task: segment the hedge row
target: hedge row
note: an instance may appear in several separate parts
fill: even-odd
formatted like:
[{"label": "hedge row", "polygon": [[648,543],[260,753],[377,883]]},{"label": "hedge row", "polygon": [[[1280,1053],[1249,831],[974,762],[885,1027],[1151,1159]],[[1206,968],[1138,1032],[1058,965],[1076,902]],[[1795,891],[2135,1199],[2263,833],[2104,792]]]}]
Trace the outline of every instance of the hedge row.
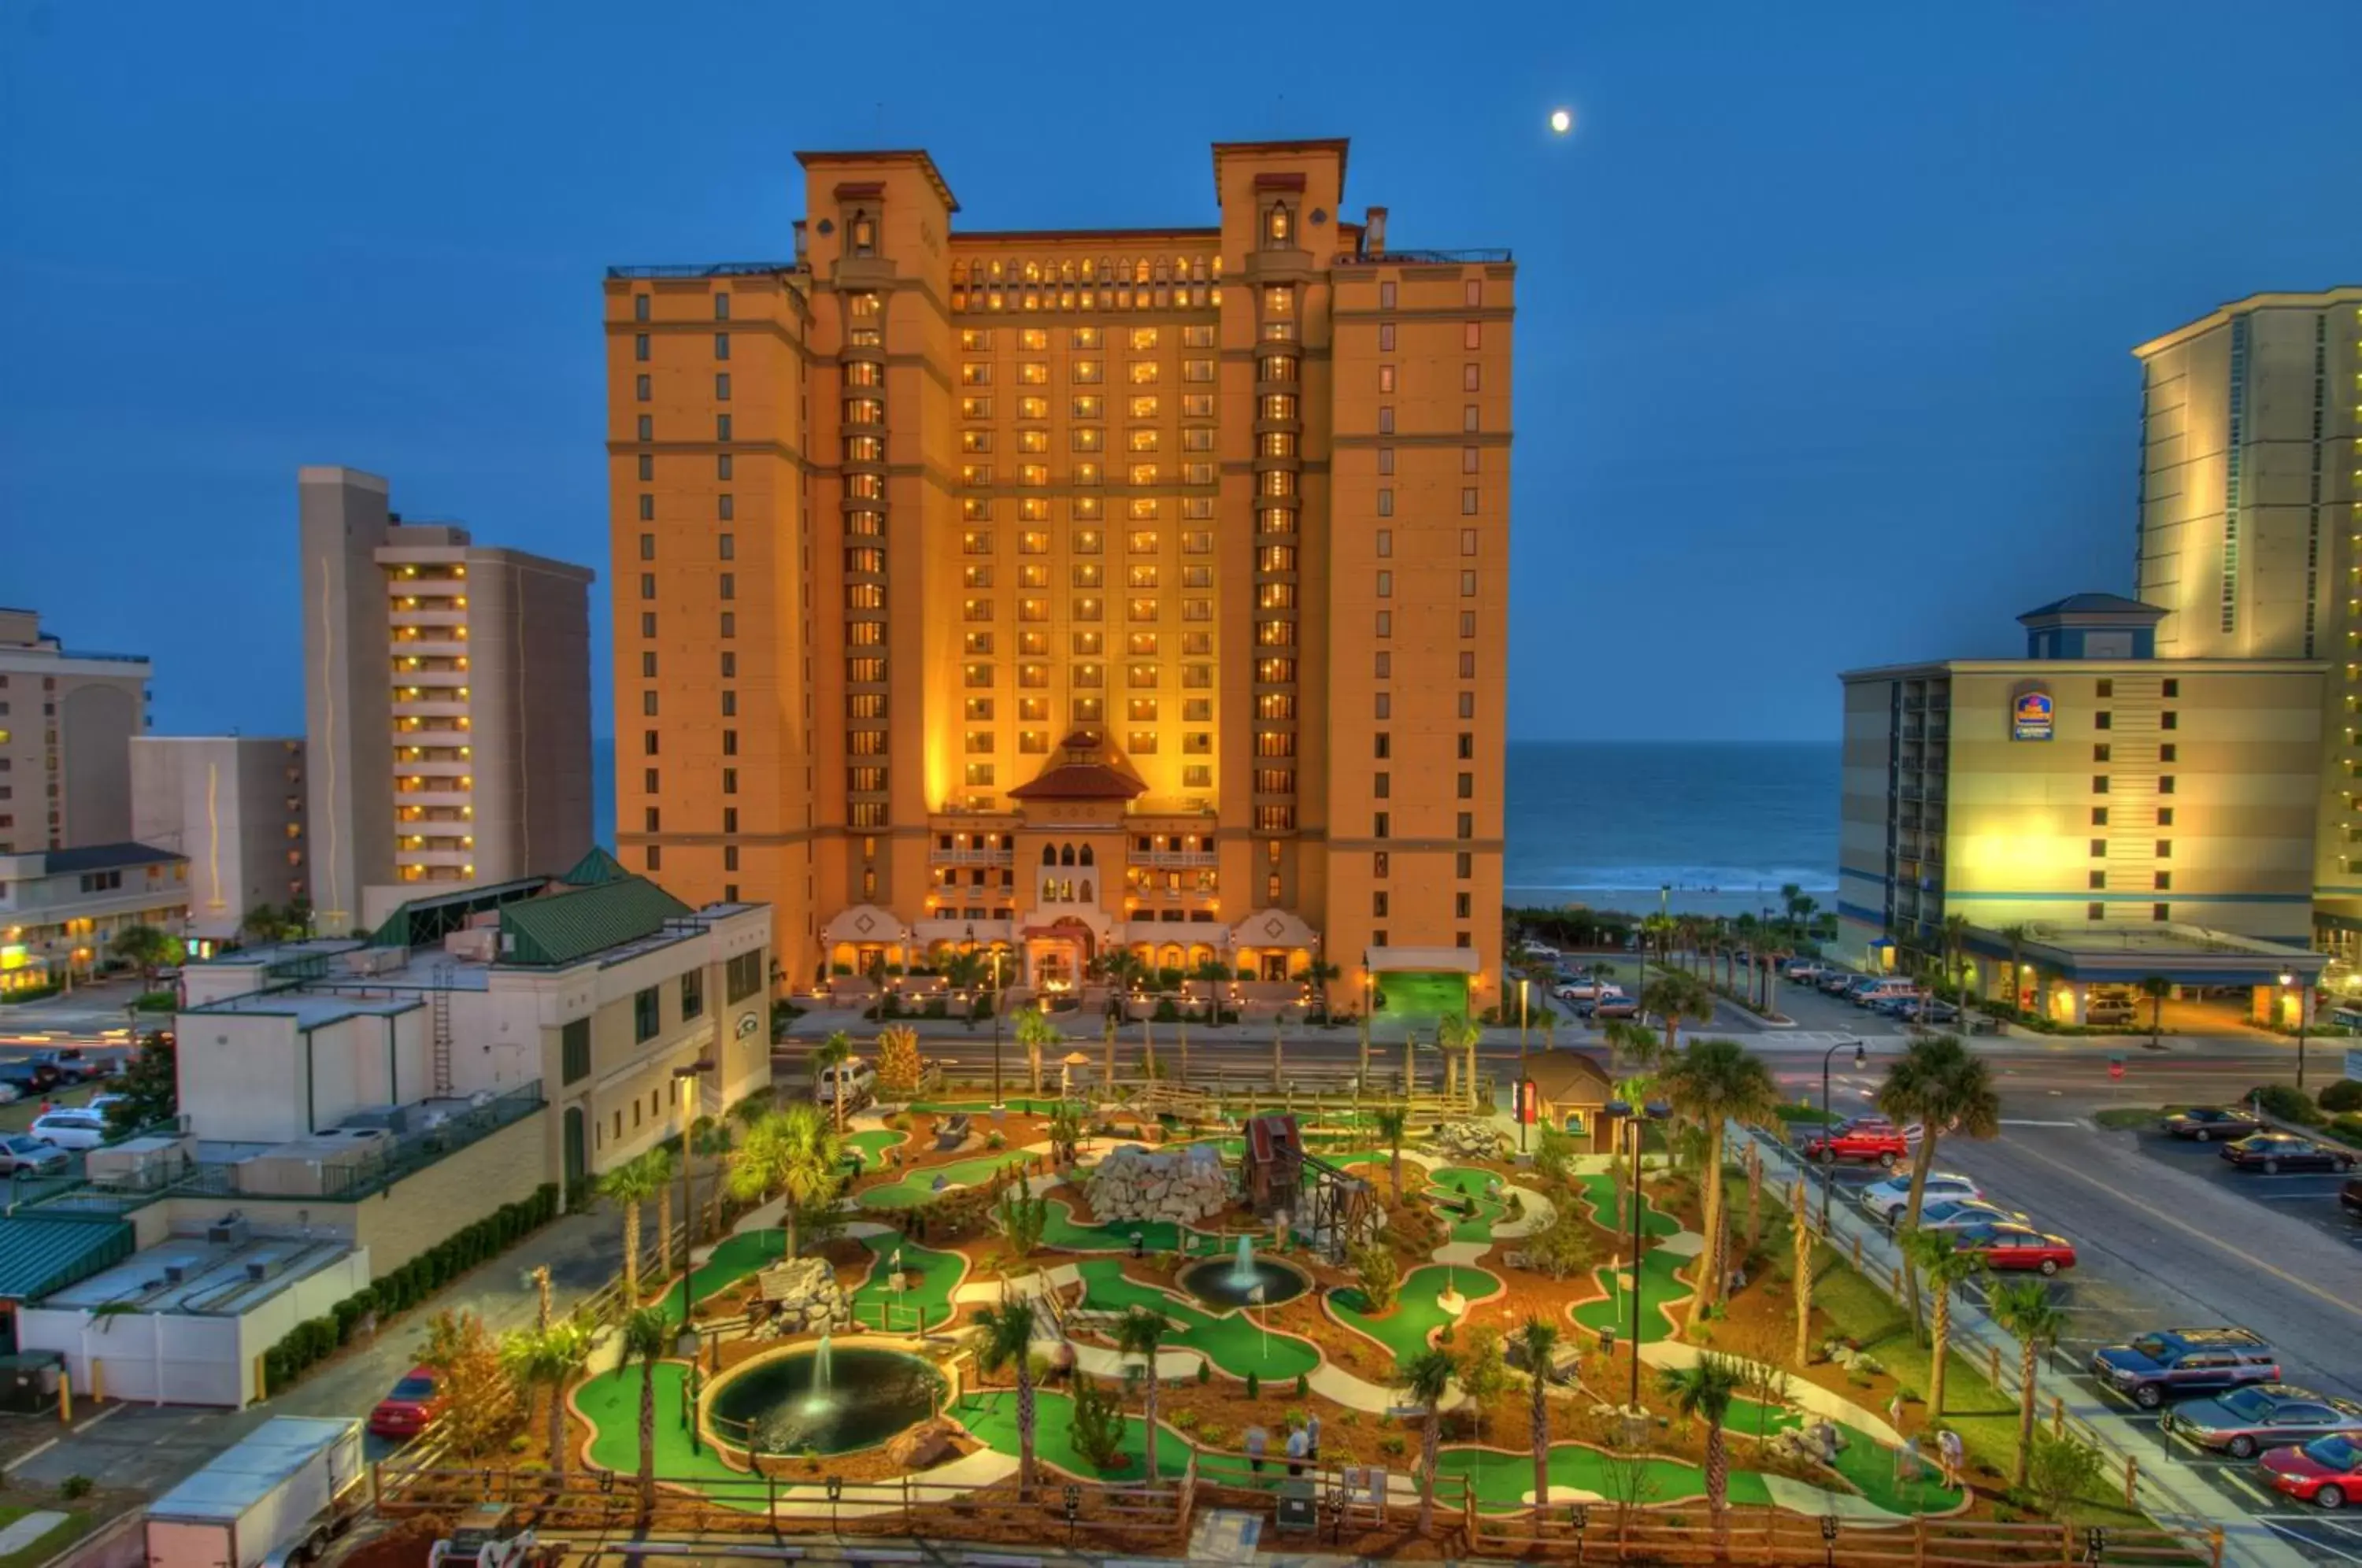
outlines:
[{"label": "hedge row", "polygon": [[266,1392],[275,1394],[347,1343],[373,1312],[381,1319],[410,1309],[477,1265],[495,1256],[557,1215],[559,1190],[555,1184],[544,1184],[529,1198],[509,1204],[456,1233],[351,1296],[334,1303],[328,1315],[299,1322],[281,1341],[263,1353]]}]

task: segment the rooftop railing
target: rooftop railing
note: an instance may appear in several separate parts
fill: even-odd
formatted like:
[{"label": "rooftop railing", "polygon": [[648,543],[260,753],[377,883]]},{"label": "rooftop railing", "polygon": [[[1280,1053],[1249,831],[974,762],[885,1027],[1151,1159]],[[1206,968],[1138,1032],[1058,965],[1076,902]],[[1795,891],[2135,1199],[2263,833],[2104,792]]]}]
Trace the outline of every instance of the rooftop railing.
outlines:
[{"label": "rooftop railing", "polygon": [[797,264],[788,259],[736,262],[608,267],[606,274],[609,278],[635,280],[688,279],[765,274],[796,271]]},{"label": "rooftop railing", "polygon": [[1343,267],[1412,264],[1501,264],[1512,261],[1512,252],[1507,248],[1480,248],[1466,249],[1396,249],[1365,253],[1345,252],[1335,256],[1333,265]]}]

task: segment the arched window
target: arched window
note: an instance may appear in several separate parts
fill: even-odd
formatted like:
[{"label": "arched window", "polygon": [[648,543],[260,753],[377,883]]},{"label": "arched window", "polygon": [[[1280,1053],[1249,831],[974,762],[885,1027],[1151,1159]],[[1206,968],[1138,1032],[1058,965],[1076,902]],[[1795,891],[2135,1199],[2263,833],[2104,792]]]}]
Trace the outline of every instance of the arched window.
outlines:
[{"label": "arched window", "polygon": [[1089,878],[1084,878],[1080,884],[1080,901],[1087,903],[1095,901],[1093,884]]},{"label": "arched window", "polygon": [[1286,203],[1275,203],[1266,211],[1265,232],[1267,241],[1273,246],[1284,246],[1291,243],[1293,228],[1292,212]]},{"label": "arched window", "polygon": [[1089,867],[1095,865],[1094,852],[1091,845],[1087,843],[1081,846],[1078,863],[1081,867]]},{"label": "arched window", "polygon": [[1075,847],[1070,844],[1061,845],[1059,863],[1062,867],[1074,867],[1076,863]]},{"label": "arched window", "polygon": [[1134,263],[1132,282],[1136,284],[1148,284],[1151,281],[1151,264],[1148,259],[1143,257]]},{"label": "arched window", "polygon": [[856,209],[850,226],[852,250],[855,256],[868,256],[874,251],[876,244],[875,222],[862,210]]},{"label": "arched window", "polygon": [[1055,847],[1045,844],[1042,856],[1042,865],[1054,867],[1057,863]]}]

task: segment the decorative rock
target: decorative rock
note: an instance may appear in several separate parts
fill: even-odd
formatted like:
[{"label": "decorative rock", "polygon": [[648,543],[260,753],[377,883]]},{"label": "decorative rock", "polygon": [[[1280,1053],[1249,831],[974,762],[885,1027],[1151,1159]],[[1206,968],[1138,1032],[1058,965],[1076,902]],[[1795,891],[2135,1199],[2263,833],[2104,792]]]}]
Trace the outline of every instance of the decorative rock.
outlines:
[{"label": "decorative rock", "polygon": [[952,1421],[936,1419],[905,1430],[890,1441],[886,1451],[889,1461],[898,1471],[905,1473],[932,1467],[953,1456],[955,1441],[960,1430]]},{"label": "decorative rock", "polygon": [[1488,1159],[1500,1157],[1507,1147],[1507,1139],[1490,1122],[1475,1121],[1443,1122],[1436,1128],[1430,1141],[1446,1154],[1463,1159]]},{"label": "decorative rock", "polygon": [[773,1332],[782,1334],[819,1331],[846,1325],[850,1320],[849,1308],[831,1265],[822,1258],[800,1258],[783,1261],[759,1272],[756,1282],[759,1297],[768,1309]]},{"label": "decorative rock", "polygon": [[1200,1144],[1155,1153],[1132,1144],[1116,1147],[1086,1176],[1086,1188],[1092,1209],[1101,1220],[1194,1221],[1221,1210],[1232,1201],[1231,1183],[1213,1146]]}]

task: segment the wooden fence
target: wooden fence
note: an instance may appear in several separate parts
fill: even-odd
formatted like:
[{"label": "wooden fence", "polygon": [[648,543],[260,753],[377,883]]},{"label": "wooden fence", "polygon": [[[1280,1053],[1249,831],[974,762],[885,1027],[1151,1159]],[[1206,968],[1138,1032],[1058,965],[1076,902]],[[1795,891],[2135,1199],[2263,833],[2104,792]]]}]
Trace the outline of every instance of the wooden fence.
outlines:
[{"label": "wooden fence", "polygon": [[2222,1568],[2223,1535],[2214,1529],[2202,1553],[2172,1531],[2107,1528],[2096,1537],[2083,1527],[2057,1522],[2016,1523],[1926,1518],[1883,1523],[1831,1517],[1818,1519],[1768,1507],[1735,1507],[1727,1511],[1720,1532],[1702,1505],[1626,1509],[1605,1503],[1499,1515],[1472,1513],[1464,1521],[1472,1552],[1577,1562],[1823,1565],[1827,1568],[1979,1568],[2097,1561],[2136,1568]]}]

